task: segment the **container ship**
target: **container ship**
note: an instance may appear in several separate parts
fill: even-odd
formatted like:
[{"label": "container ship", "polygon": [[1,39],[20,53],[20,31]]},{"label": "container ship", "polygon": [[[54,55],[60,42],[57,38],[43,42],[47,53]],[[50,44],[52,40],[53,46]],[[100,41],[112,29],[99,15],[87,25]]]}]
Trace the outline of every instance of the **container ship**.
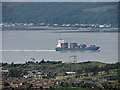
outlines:
[{"label": "container ship", "polygon": [[70,43],[70,47],[68,47],[68,43],[64,42],[63,38],[62,40],[61,38],[59,41],[58,39],[57,45],[55,49],[57,51],[63,51],[67,50],[72,51],[70,50],[74,51],[87,50],[99,50],[100,47],[95,45],[92,45],[88,46],[85,44],[79,44],[79,45],[76,43]]}]

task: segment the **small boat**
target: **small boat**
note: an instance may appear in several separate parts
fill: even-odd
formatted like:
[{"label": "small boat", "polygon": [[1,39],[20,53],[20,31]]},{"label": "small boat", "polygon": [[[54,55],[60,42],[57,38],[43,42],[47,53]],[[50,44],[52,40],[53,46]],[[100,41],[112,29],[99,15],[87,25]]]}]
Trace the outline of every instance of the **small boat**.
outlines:
[{"label": "small boat", "polygon": [[68,47],[68,43],[64,42],[63,38],[62,40],[61,38],[59,41],[58,39],[57,45],[55,49],[57,51],[67,51],[65,50],[74,51],[87,50],[99,50],[100,47],[95,45],[92,45],[88,46],[85,44],[79,44],[79,45],[76,43],[70,43],[70,47]]}]

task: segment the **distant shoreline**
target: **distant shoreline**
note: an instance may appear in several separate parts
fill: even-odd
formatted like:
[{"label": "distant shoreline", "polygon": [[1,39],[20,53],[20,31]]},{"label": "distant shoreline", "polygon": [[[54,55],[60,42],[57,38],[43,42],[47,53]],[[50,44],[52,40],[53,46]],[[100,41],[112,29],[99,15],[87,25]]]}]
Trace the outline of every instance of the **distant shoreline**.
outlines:
[{"label": "distant shoreline", "polygon": [[[74,30],[78,32],[119,32],[118,29],[119,28],[79,28],[65,27],[48,27],[34,26],[30,27],[20,26],[13,26],[15,27],[11,26],[3,26],[2,29],[2,31],[9,31],[20,30],[18,31],[25,30],[57,30],[55,31],[60,30],[62,31],[63,30],[69,31],[72,30]],[[74,32],[75,31],[73,31],[73,32]]]}]

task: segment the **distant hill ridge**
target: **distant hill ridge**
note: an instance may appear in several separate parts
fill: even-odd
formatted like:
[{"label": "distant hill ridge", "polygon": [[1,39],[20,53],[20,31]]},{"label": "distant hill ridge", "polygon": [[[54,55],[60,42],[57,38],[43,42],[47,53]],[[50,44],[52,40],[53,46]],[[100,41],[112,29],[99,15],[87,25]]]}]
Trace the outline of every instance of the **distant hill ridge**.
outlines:
[{"label": "distant hill ridge", "polygon": [[3,7],[3,22],[20,22],[27,23],[31,22],[36,23],[42,22],[50,24],[56,24],[54,23],[61,24],[72,24],[76,23],[91,24],[112,24],[113,27],[117,27],[118,17],[118,6],[117,8],[118,3],[110,2],[28,2],[20,3],[22,2],[17,3],[13,2],[4,2],[2,3]]}]

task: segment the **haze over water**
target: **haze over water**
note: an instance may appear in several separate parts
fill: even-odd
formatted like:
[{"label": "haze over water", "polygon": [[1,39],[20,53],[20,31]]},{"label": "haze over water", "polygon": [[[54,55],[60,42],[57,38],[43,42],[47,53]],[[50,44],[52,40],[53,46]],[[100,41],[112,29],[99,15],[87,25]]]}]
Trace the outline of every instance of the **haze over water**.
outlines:
[{"label": "haze over water", "polygon": [[[2,34],[2,45],[3,51],[2,56],[3,62],[7,62],[11,63],[12,62],[19,63],[23,63],[29,60],[31,59],[29,58],[34,58],[38,61],[41,61],[41,59],[49,60],[53,60],[67,62],[72,62],[73,60],[73,58],[67,58],[72,55],[76,55],[77,56],[77,60],[78,62],[89,61],[96,61],[108,63],[113,63],[118,62],[118,33],[95,33],[91,32],[87,33],[78,33],[80,32],[74,33],[76,32],[70,33],[54,33],[54,30],[48,31],[50,30],[40,30],[40,31],[33,30],[31,31],[3,31]],[[75,51],[77,52],[69,51],[67,52],[55,51],[55,49],[57,42],[60,38],[65,40],[65,41],[69,43],[72,42],[76,42],[79,44],[84,44],[88,45],[95,44],[99,46],[100,46],[100,52],[94,51]]]}]

